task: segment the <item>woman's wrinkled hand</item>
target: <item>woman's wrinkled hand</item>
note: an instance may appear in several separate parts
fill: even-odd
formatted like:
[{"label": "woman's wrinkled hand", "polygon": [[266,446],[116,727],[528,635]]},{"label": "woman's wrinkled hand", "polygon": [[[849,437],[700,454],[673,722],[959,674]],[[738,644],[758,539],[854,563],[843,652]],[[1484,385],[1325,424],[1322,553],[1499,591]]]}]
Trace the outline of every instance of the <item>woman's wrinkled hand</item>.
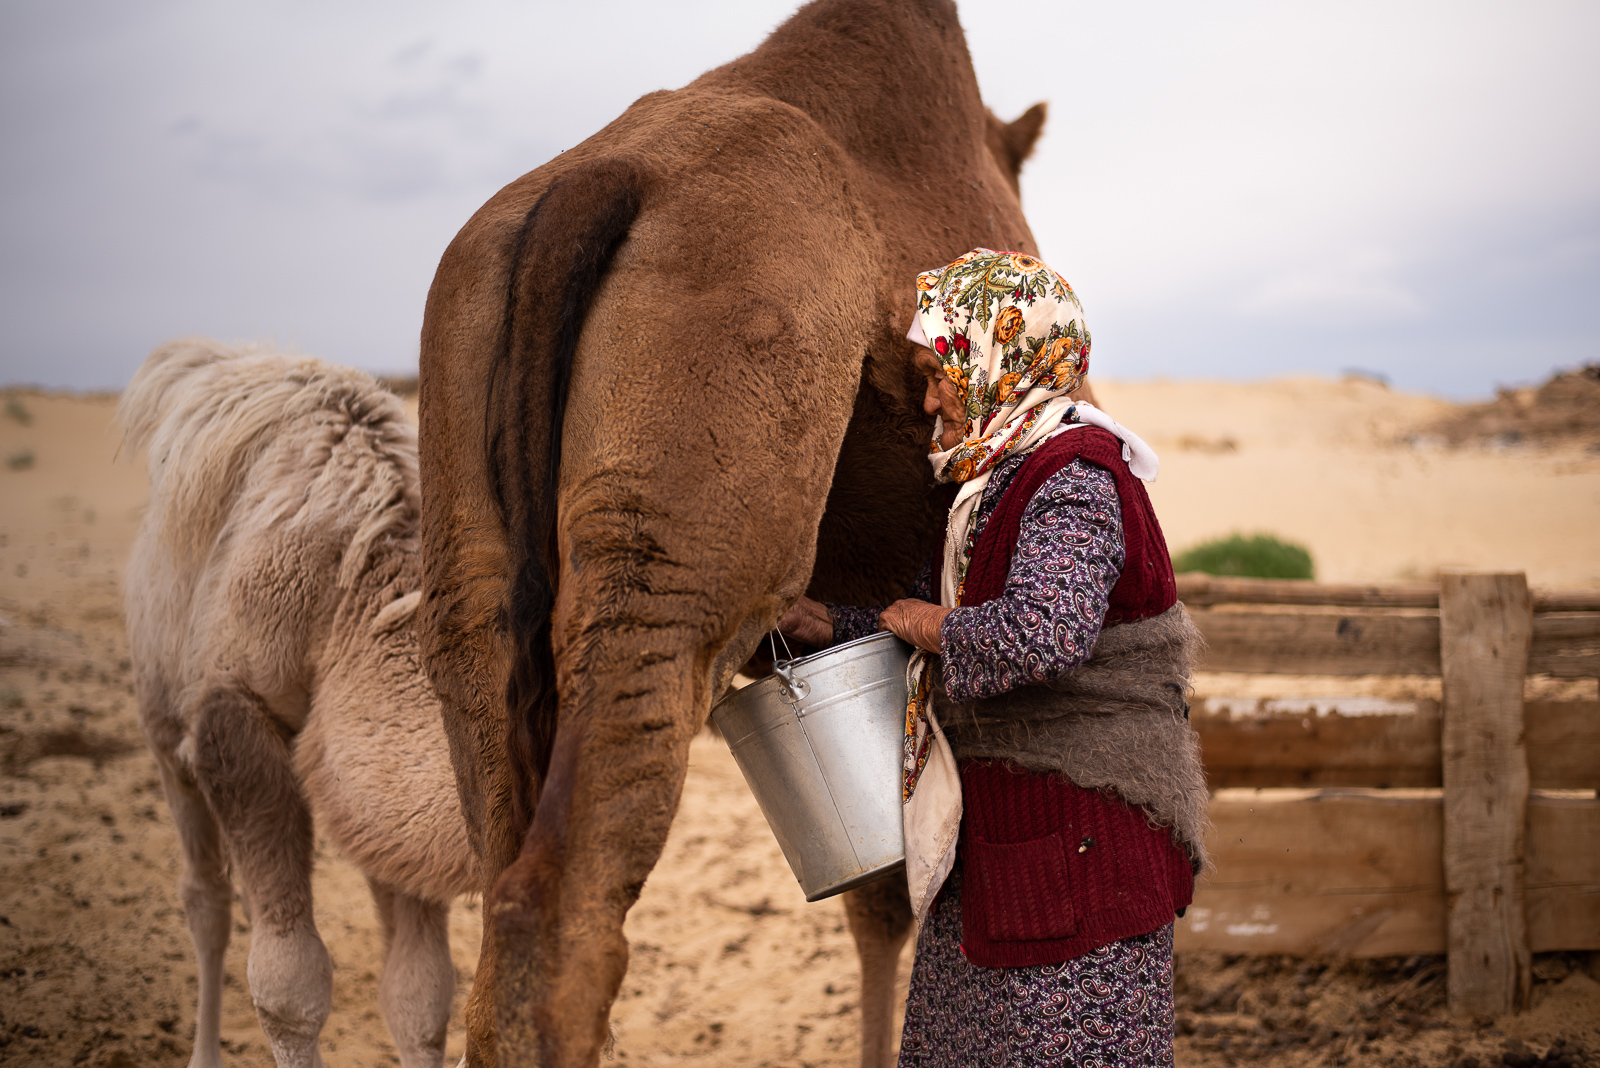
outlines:
[{"label": "woman's wrinkled hand", "polygon": [[940,605],[913,599],[902,599],[889,605],[879,616],[880,628],[891,632],[921,649],[936,654],[942,652],[941,624],[951,610]]},{"label": "woman's wrinkled hand", "polygon": [[808,645],[823,647],[830,645],[833,640],[833,620],[827,608],[821,603],[806,597],[801,597],[778,621],[777,628],[782,634]]}]

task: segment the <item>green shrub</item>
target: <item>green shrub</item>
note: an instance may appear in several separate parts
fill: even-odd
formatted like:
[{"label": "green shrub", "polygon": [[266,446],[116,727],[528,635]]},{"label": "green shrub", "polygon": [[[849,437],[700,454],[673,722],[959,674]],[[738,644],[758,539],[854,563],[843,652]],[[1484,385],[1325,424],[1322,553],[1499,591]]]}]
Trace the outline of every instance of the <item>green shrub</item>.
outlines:
[{"label": "green shrub", "polygon": [[8,394],[6,398],[5,409],[8,416],[24,426],[32,425],[32,415],[20,398],[13,394]]},{"label": "green shrub", "polygon": [[32,468],[35,461],[35,455],[31,449],[24,448],[11,454],[7,459],[7,465],[13,470],[20,471]]},{"label": "green shrub", "polygon": [[1248,536],[1234,534],[1227,537],[1209,540],[1178,554],[1173,561],[1175,572],[1199,571],[1214,575],[1282,579],[1310,579],[1315,576],[1311,555],[1303,546],[1266,534]]}]

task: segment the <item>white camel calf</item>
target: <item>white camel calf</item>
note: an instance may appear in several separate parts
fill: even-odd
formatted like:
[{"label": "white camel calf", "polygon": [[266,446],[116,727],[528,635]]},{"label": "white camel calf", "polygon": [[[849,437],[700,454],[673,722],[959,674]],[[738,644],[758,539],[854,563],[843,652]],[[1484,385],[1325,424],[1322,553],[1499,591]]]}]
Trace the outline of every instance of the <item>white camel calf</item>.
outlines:
[{"label": "white camel calf", "polygon": [[386,955],[379,1002],[405,1068],[440,1065],[454,981],[446,928],[449,901],[477,883],[436,700],[420,669],[412,620],[419,597],[417,440],[398,400],[366,375],[312,360],[188,339],[152,353],[123,395],[119,414],[128,447],[147,450],[152,497],[129,562],[126,607],[141,724],[158,765],[185,854],[181,893],[198,959],[198,1016],[191,1068],[220,1068],[220,1003],[231,907],[230,858],[252,926],[247,979],[260,1022],[280,1066],[319,1066],[318,1037],[331,1005],[331,965],[312,915],[313,811],[330,837],[366,873],[380,916]]}]

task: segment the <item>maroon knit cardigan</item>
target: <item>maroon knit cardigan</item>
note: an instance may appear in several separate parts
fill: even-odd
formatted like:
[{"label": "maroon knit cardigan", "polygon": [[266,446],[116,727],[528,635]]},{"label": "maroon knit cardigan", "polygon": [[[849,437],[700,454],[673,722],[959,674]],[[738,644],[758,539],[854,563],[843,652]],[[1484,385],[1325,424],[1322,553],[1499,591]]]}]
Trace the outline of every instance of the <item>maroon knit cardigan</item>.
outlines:
[{"label": "maroon knit cardigan", "polygon": [[[1151,827],[1144,809],[1127,805],[1114,792],[1085,790],[1060,775],[1028,771],[1004,761],[967,761],[960,766],[964,807],[958,855],[963,866],[962,907],[963,949],[971,963],[988,967],[1013,967],[1060,963],[1117,940],[1159,929],[1192,901],[1193,875],[1188,855],[1172,839],[1170,829]],[[1045,481],[1079,457],[1108,470],[1115,480],[1122,511],[1125,548],[1124,568],[1110,595],[1106,627],[1160,615],[1176,603],[1176,586],[1167,547],[1144,486],[1127,468],[1118,438],[1099,428],[1062,433],[1037,449],[1013,478],[974,547],[961,598],[962,605],[980,605],[1003,593],[1025,508]]]}]

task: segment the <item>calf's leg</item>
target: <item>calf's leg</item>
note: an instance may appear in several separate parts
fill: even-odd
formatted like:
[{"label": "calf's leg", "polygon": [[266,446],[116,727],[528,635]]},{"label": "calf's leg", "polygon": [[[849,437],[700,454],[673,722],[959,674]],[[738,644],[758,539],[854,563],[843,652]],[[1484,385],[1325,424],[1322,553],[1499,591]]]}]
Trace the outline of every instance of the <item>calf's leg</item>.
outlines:
[{"label": "calf's leg", "polygon": [[448,946],[448,906],[411,896],[368,878],[380,918],[385,956],[379,992],[379,1007],[388,1026],[403,1068],[437,1068],[443,1062],[446,1033],[455,984],[454,968]]},{"label": "calf's leg", "polygon": [[247,973],[252,999],[275,1058],[280,1068],[320,1068],[322,1061],[316,1043],[331,1006],[331,963],[313,921],[311,890],[313,850],[312,816],[291,763],[288,741],[257,696],[242,689],[219,686],[202,697],[194,730],[194,771],[199,788],[221,825],[250,906],[251,942]]},{"label": "calf's leg", "polygon": [[166,799],[177,829],[183,856],[179,890],[197,959],[198,994],[194,1046],[188,1068],[221,1068],[220,1023],[225,954],[230,939],[232,888],[229,877],[227,849],[216,822],[199,790],[173,763],[169,755],[157,753],[157,762]]}]

